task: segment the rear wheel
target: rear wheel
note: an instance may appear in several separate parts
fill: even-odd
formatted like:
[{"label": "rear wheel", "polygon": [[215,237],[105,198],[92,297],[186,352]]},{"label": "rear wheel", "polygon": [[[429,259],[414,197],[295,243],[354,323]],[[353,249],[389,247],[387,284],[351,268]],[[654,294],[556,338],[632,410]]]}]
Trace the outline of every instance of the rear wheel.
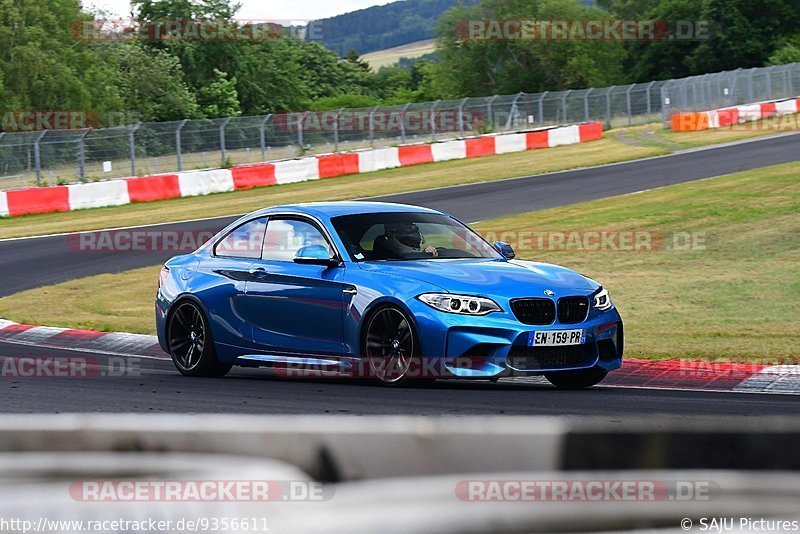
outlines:
[{"label": "rear wheel", "polygon": [[376,379],[379,384],[387,386],[421,386],[433,383],[434,379],[426,379],[414,378],[410,375],[421,371],[421,367],[413,365],[419,362],[419,351],[411,321],[402,311],[394,307],[384,307],[377,311],[369,318],[365,332],[364,351],[369,363],[370,375]]},{"label": "rear wheel", "polygon": [[545,377],[548,381],[559,389],[572,390],[576,390],[588,388],[598,384],[607,376],[608,371],[599,367],[594,367],[589,369],[574,371],[567,371],[558,373],[546,374]]},{"label": "rear wheel", "polygon": [[206,320],[200,308],[193,302],[187,301],[179,304],[171,315],[167,333],[170,354],[177,369],[185,376],[202,377],[221,377],[228,373],[233,366],[219,363],[217,360],[212,336]]}]

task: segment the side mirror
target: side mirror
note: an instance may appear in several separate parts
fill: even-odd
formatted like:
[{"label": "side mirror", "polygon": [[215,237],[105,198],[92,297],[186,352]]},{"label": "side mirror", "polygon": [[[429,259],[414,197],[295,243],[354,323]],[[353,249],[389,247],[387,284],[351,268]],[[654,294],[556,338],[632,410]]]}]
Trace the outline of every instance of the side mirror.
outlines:
[{"label": "side mirror", "polygon": [[300,249],[293,261],[298,264],[315,265],[330,267],[338,266],[340,262],[337,257],[333,257],[327,248],[321,245],[312,245]]},{"label": "side mirror", "polygon": [[493,243],[493,247],[504,257],[509,260],[514,259],[516,256],[515,252],[511,245],[504,242],[498,241]]}]

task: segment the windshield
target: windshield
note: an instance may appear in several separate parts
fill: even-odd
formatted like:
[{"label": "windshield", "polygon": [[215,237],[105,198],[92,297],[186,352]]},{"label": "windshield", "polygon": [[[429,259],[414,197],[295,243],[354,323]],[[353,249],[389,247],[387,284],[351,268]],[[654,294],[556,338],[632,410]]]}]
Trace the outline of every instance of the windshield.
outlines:
[{"label": "windshield", "polygon": [[372,213],[366,214],[343,216],[332,219],[333,225],[347,248],[350,255],[355,261],[395,261],[431,259],[482,258],[500,259],[501,255],[479,235],[454,219],[444,215],[420,213]]}]

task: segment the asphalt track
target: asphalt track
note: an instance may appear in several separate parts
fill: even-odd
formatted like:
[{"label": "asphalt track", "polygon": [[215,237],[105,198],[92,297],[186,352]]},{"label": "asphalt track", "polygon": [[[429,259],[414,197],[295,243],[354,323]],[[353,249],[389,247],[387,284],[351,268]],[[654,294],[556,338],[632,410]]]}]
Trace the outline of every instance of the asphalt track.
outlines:
[{"label": "asphalt track", "polygon": [[[443,210],[469,222],[477,221],[629,193],[767,166],[800,160],[800,135],[793,134],[719,147],[684,152],[673,155],[606,166],[379,197],[373,200],[407,203]],[[0,297],[28,289],[98,274],[113,273],[143,267],[159,265],[176,252],[154,250],[127,252],[86,251],[77,235],[0,241]],[[138,229],[153,233],[171,232],[194,236],[204,233],[214,233],[236,218],[225,217],[188,222],[165,224]]]},{"label": "asphalt track", "polygon": [[[349,382],[313,380],[282,380],[262,370],[235,370],[225,379],[191,379],[180,376],[168,361],[140,360],[133,358],[113,359],[95,354],[55,350],[0,342],[0,358],[85,358],[93,371],[87,378],[17,378],[5,371],[0,378],[0,413],[125,412],[428,415],[594,415],[613,422],[629,416],[666,414],[676,416],[743,416],[800,414],[800,396],[598,387],[587,391],[563,392],[547,386],[513,383],[441,382],[424,389],[390,389]],[[696,180],[800,159],[800,136],[791,135],[622,164],[384,197],[379,200],[411,203],[442,209],[468,221],[477,221]],[[0,242],[0,295],[86,276],[155,265],[174,253],[161,251],[118,253],[76,251],[74,238],[55,236]],[[200,232],[217,230],[234,218],[226,218],[148,227],[152,231]]]},{"label": "asphalt track", "polygon": [[[453,381],[440,381],[427,388],[394,389],[370,385],[357,380],[343,381],[310,379],[290,380],[275,377],[265,370],[235,370],[223,379],[186,378],[176,372],[170,361],[143,360],[115,358],[88,353],[59,351],[0,342],[0,355],[7,358],[76,358],[88,363],[87,377],[41,378],[0,377],[0,413],[74,413],[87,412],[188,413],[363,415],[429,415],[433,416],[494,415],[598,416],[612,423],[624,418],[644,415],[713,416],[800,415],[800,396],[612,388],[599,387],[577,392],[560,391],[547,385]],[[15,367],[6,365],[6,373]]]}]

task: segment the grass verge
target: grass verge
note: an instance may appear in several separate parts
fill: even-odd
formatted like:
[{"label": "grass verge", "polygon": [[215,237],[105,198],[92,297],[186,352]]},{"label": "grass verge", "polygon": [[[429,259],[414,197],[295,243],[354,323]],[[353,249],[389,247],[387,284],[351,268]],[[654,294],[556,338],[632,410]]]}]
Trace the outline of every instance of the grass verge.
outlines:
[{"label": "grass verge", "polygon": [[[629,195],[488,221],[477,226],[484,235],[515,241],[519,257],[561,264],[604,282],[627,321],[627,357],[710,359],[774,362],[798,356],[800,307],[800,162]],[[0,316],[21,322],[103,330],[153,333],[152,309],[158,266],[114,275],[103,275],[43,288],[0,299]],[[539,246],[534,230],[558,236],[578,232],[645,232],[653,237],[651,250],[620,251],[611,246],[591,251],[570,245],[567,250],[552,250]],[[671,250],[672,238],[687,233],[702,238],[691,250]]]}]

